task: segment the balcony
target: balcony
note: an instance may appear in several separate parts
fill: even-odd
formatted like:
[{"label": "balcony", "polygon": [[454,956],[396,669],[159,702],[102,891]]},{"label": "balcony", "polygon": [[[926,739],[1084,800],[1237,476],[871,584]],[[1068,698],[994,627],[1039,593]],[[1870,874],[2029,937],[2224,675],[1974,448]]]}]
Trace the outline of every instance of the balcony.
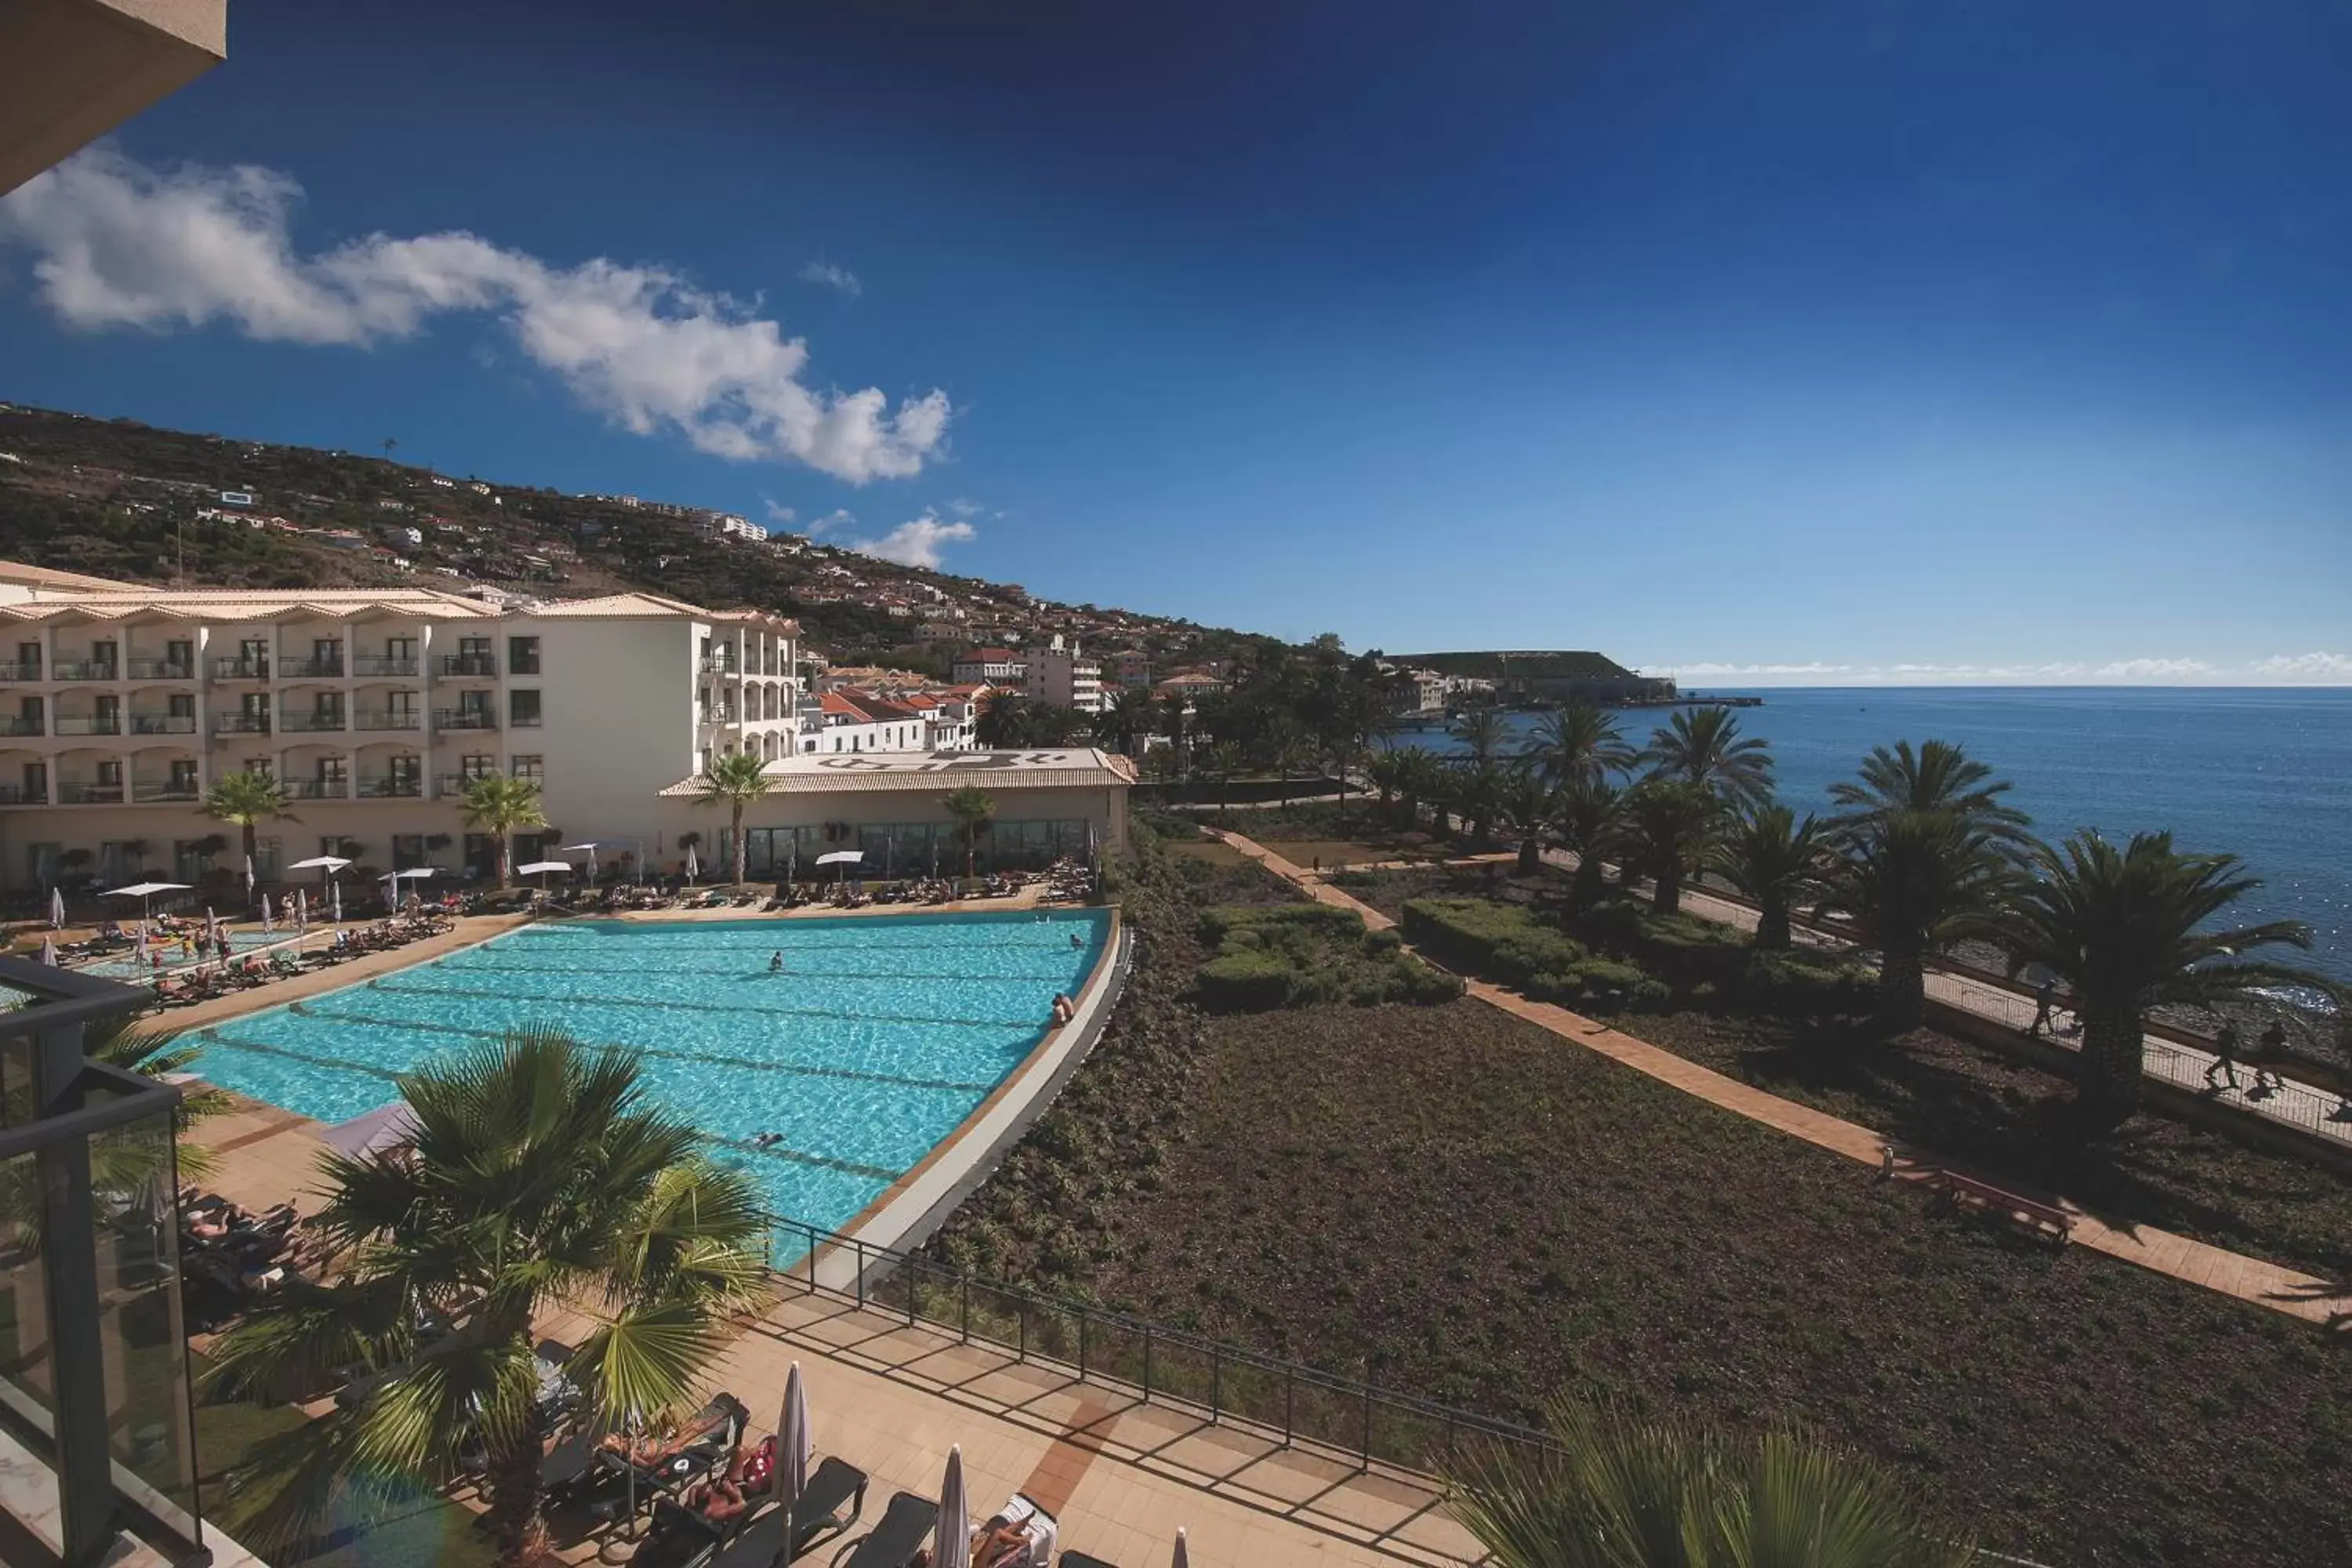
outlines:
[{"label": "balcony", "polygon": [[196,722],[194,714],[170,714],[135,713],[131,716],[131,733],[142,735],[190,734],[195,733]]},{"label": "balcony", "polygon": [[192,802],[200,798],[201,792],[195,779],[134,780],[131,786],[131,800],[140,803],[166,802]]},{"label": "balcony", "polygon": [[352,727],[359,731],[416,731],[421,727],[421,715],[415,711],[398,710],[362,710],[354,714]]},{"label": "balcony", "polygon": [[446,799],[461,798],[480,777],[496,775],[444,774],[438,776],[436,793],[438,797]]},{"label": "balcony", "polygon": [[62,681],[115,681],[120,679],[121,666],[115,661],[75,660],[59,659],[53,666],[53,679]]},{"label": "balcony", "polygon": [[126,665],[132,679],[183,680],[194,679],[196,672],[194,661],[133,658]]},{"label": "balcony", "polygon": [[68,715],[58,714],[53,721],[53,733],[63,736],[119,735],[123,731],[120,714]]},{"label": "balcony", "polygon": [[351,798],[348,780],[340,778],[283,780],[279,787],[288,800],[339,800]]},{"label": "balcony", "polygon": [[46,786],[30,788],[21,785],[0,785],[0,805],[47,805],[49,798]]},{"label": "balcony", "polygon": [[39,662],[0,662],[0,681],[12,682],[37,682],[43,679],[43,668]]},{"label": "balcony", "polygon": [[284,713],[279,717],[278,727],[282,732],[342,732],[346,728],[345,715],[341,710],[331,710],[296,711]]},{"label": "balcony", "polygon": [[278,668],[279,679],[341,679],[346,671],[342,658],[338,654],[331,657],[280,659]]},{"label": "balcony", "polygon": [[359,781],[357,793],[360,799],[422,797],[424,781],[421,776],[391,775],[375,778],[363,778]]},{"label": "balcony", "polygon": [[70,805],[99,804],[119,804],[124,799],[124,786],[121,784],[94,784],[66,783],[59,784],[58,792],[60,804]]},{"label": "balcony", "polygon": [[271,717],[266,713],[241,711],[214,713],[212,728],[217,733],[269,733],[271,730]]},{"label": "balcony", "polygon": [[460,653],[443,656],[437,660],[438,673],[444,677],[496,679],[498,675],[498,661],[495,655],[488,653]]},{"label": "balcony", "polygon": [[459,708],[436,710],[435,720],[436,728],[441,730],[480,731],[495,730],[499,727],[497,712],[488,709]]},{"label": "balcony", "polygon": [[43,719],[32,716],[0,716],[0,736],[37,736],[46,732]]},{"label": "balcony", "polygon": [[212,667],[214,678],[225,680],[264,680],[270,678],[270,662],[267,657],[256,658],[239,657],[215,659]]},{"label": "balcony", "polygon": [[357,655],[352,657],[350,663],[353,676],[367,678],[415,678],[419,672],[419,660],[414,656],[394,657]]},{"label": "balcony", "polygon": [[731,658],[716,655],[708,655],[701,659],[699,668],[702,674],[732,677],[740,672]]}]

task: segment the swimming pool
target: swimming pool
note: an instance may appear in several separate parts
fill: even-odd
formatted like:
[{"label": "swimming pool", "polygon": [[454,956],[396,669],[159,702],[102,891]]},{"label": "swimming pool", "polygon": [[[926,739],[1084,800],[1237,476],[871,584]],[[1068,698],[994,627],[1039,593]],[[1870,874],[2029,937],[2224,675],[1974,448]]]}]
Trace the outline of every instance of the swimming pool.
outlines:
[{"label": "swimming pool", "polygon": [[[431,1058],[518,1028],[548,1028],[635,1052],[646,1089],[713,1140],[717,1155],[755,1174],[777,1215],[837,1228],[922,1159],[971,1113],[1042,1039],[1055,993],[1076,995],[1108,939],[1106,913],[1069,911],[1042,921],[1028,913],[747,921],[575,922],[528,926],[474,947],[300,1002],[192,1032],[203,1053],[194,1068],[214,1084],[327,1122],[344,1121],[397,1099],[394,1077]],[[770,955],[782,950],[786,971],[770,973]]]}]

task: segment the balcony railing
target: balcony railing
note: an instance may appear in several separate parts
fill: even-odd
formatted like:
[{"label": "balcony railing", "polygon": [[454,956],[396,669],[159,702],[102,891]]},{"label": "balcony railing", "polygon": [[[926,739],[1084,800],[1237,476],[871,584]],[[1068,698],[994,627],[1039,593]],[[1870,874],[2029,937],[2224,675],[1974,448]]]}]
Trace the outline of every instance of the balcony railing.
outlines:
[{"label": "balcony railing", "polygon": [[421,715],[415,711],[398,710],[362,710],[354,715],[353,727],[360,731],[414,731],[421,728]]},{"label": "balcony railing", "polygon": [[124,789],[121,784],[89,784],[66,783],[58,785],[58,797],[61,804],[119,804],[124,799]]},{"label": "balcony railing", "polygon": [[740,672],[731,658],[712,655],[704,657],[700,663],[700,672],[706,675],[733,676]]},{"label": "balcony railing", "polygon": [[46,805],[49,797],[47,787],[27,788],[22,785],[0,785],[0,805]]},{"label": "balcony railing", "polygon": [[38,661],[33,662],[11,662],[0,663],[0,681],[16,682],[36,682],[43,679],[43,667]]},{"label": "balcony railing", "polygon": [[446,677],[495,679],[499,673],[496,655],[488,653],[461,653],[443,656],[436,661],[439,673]]},{"label": "balcony railing", "polygon": [[359,677],[380,678],[415,678],[419,672],[419,660],[414,656],[397,657],[357,655],[352,658],[350,664],[352,674]]},{"label": "balcony railing", "polygon": [[131,800],[141,803],[181,801],[193,801],[200,797],[198,784],[193,779],[186,780],[133,781],[131,788]]},{"label": "balcony railing", "polygon": [[444,730],[494,730],[499,727],[496,711],[487,709],[460,708],[436,710],[436,727]]},{"label": "balcony railing", "polygon": [[53,720],[53,733],[62,736],[117,735],[123,731],[120,715],[59,715]]},{"label": "balcony railing", "polygon": [[120,679],[121,666],[115,661],[61,660],[53,665],[53,679],[63,681],[114,681]]},{"label": "balcony railing", "polygon": [[224,733],[269,733],[271,729],[270,716],[265,713],[240,711],[215,712],[212,728],[215,731]]},{"label": "balcony railing", "polygon": [[340,654],[332,657],[281,659],[278,663],[278,679],[341,679],[345,671],[344,662]]},{"label": "balcony railing", "polygon": [[134,734],[194,734],[197,726],[194,714],[172,714],[135,713],[131,716],[131,732]]},{"label": "balcony railing", "polygon": [[18,716],[0,716],[0,735],[12,736],[36,736],[45,733],[44,721],[38,717]]},{"label": "balcony railing", "polygon": [[289,800],[320,800],[350,798],[349,782],[345,779],[298,779],[281,781],[281,791]]},{"label": "balcony railing", "polygon": [[181,660],[133,658],[128,661],[127,667],[131,679],[138,679],[182,680],[195,679],[195,667],[191,660]]},{"label": "balcony railing", "polygon": [[421,797],[423,793],[423,777],[394,775],[375,778],[363,778],[359,781],[358,795],[360,798]]},{"label": "balcony railing", "polygon": [[339,710],[334,710],[291,711],[282,714],[278,721],[278,728],[285,732],[300,732],[343,731],[346,728],[345,713]]},{"label": "balcony railing", "polygon": [[230,680],[254,680],[269,679],[270,661],[266,657],[260,658],[231,658],[215,659],[213,664],[213,673],[215,679]]}]

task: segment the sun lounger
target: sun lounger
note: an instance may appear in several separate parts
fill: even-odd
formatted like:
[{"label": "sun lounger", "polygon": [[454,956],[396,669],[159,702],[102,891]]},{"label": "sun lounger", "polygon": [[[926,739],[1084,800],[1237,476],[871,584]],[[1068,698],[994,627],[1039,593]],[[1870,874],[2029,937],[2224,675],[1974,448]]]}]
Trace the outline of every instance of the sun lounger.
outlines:
[{"label": "sun lounger", "polygon": [[1068,1552],[1063,1553],[1059,1560],[1061,1568],[1117,1568],[1117,1565],[1083,1552]]},{"label": "sun lounger", "polygon": [[680,1428],[680,1438],[664,1446],[663,1454],[646,1463],[600,1447],[593,1448],[590,1463],[560,1486],[548,1489],[548,1500],[558,1508],[582,1510],[601,1521],[619,1520],[651,1506],[656,1499],[681,1489],[704,1475],[740,1443],[750,1413],[730,1394],[719,1394]]},{"label": "sun lounger", "polygon": [[797,1558],[821,1541],[844,1532],[860,1518],[868,1479],[866,1473],[838,1458],[828,1456],[811,1475],[788,1520],[782,1510],[768,1510],[749,1524],[711,1558],[706,1568],[767,1568]]},{"label": "sun lounger", "polygon": [[872,1531],[844,1545],[832,1560],[835,1568],[905,1568],[932,1533],[939,1513],[937,1502],[901,1491],[892,1497],[883,1516]]}]

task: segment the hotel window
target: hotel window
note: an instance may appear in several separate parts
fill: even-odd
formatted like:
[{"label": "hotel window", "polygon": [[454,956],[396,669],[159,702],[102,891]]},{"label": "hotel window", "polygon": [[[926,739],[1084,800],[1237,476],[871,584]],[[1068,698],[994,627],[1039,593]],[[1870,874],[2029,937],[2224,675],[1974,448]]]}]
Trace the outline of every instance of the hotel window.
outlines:
[{"label": "hotel window", "polygon": [[415,754],[399,754],[387,759],[387,777],[397,785],[404,786],[402,793],[410,793],[422,782],[422,759]]},{"label": "hotel window", "polygon": [[[348,776],[348,759],[339,756],[323,756],[317,760],[315,770],[316,782],[329,794],[341,795],[347,793]],[[336,853],[331,847],[325,847],[328,841],[322,841],[321,854]]]},{"label": "hotel window", "polygon": [[93,642],[91,661],[94,665],[110,669],[118,664],[119,644],[113,640],[100,640]]},{"label": "hotel window", "polygon": [[175,639],[165,643],[165,663],[173,670],[186,675],[193,675],[194,664],[194,645],[192,640]]},{"label": "hotel window", "polygon": [[197,763],[189,759],[176,759],[170,762],[168,782],[170,790],[175,794],[194,793],[197,784]]},{"label": "hotel window", "polygon": [[540,638],[535,636],[513,636],[509,638],[509,674],[536,676],[541,673],[540,654]]},{"label": "hotel window", "polygon": [[173,720],[185,720],[193,721],[195,716],[195,700],[194,694],[183,693],[172,693],[167,696],[167,716]]},{"label": "hotel window", "polygon": [[515,689],[509,693],[509,723],[511,728],[536,728],[541,724],[541,692],[536,689]]},{"label": "hotel window", "polygon": [[423,834],[392,835],[392,852],[394,870],[404,869],[424,864],[427,860]]},{"label": "hotel window", "polygon": [[512,759],[512,776],[517,779],[537,784],[543,784],[543,756],[537,754],[515,754]]},{"label": "hotel window", "polygon": [[43,661],[43,647],[39,641],[19,642],[16,661],[23,675],[37,677],[41,669]]},{"label": "hotel window", "polygon": [[462,780],[471,782],[490,776],[496,770],[496,761],[494,756],[479,754],[462,756],[459,766],[459,775]]},{"label": "hotel window", "polygon": [[274,777],[275,759],[266,756],[246,758],[243,770],[266,779]]},{"label": "hotel window", "polygon": [[114,759],[101,759],[95,763],[94,784],[102,788],[109,787],[119,788],[122,781],[122,763]]}]

